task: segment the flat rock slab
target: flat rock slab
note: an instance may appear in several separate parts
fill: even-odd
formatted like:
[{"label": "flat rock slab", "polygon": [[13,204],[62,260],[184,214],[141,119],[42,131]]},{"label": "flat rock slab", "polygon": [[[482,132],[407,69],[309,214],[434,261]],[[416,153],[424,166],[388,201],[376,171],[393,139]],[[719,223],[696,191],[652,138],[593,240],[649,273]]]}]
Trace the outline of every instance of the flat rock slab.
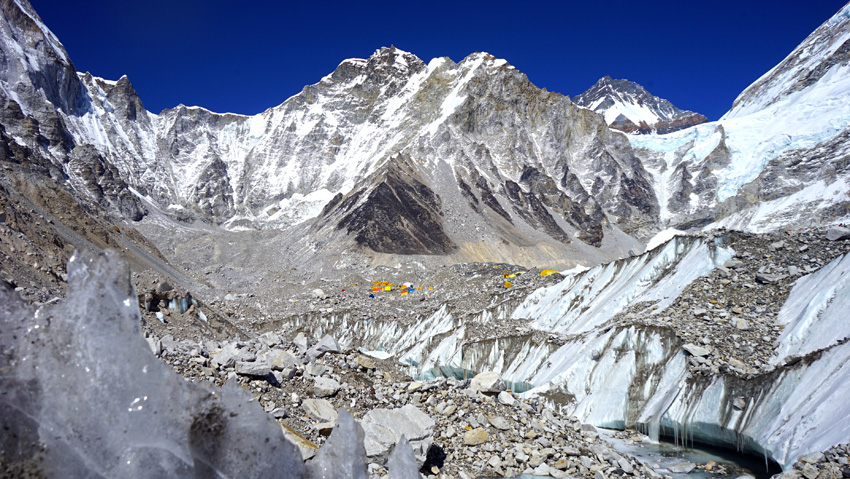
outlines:
[{"label": "flat rock slab", "polygon": [[241,375],[257,377],[263,377],[267,376],[271,373],[271,369],[267,363],[260,361],[255,361],[253,362],[238,362],[236,365],[236,370],[237,374]]},{"label": "flat rock slab", "polygon": [[667,470],[671,472],[671,473],[684,474],[690,473],[696,466],[696,464],[688,462],[682,463],[667,467]]},{"label": "flat rock slab", "polygon": [[485,429],[481,428],[478,428],[467,431],[464,435],[464,445],[479,445],[485,443],[489,438],[489,433]]},{"label": "flat rock slab", "polygon": [[833,227],[828,230],[826,237],[829,241],[841,241],[845,240],[850,239],[850,229],[842,227]]},{"label": "flat rock slab", "polygon": [[691,343],[683,344],[683,349],[692,355],[698,357],[702,357],[706,356],[710,354],[710,350],[700,346]]},{"label": "flat rock slab", "polygon": [[512,429],[508,422],[504,417],[495,415],[488,415],[487,419],[490,424],[494,427],[501,430],[507,430]]},{"label": "flat rock slab", "polygon": [[316,399],[310,398],[303,400],[302,407],[312,418],[320,420],[322,422],[331,422],[336,423],[338,420],[338,413],[332,404],[328,401],[324,399]]},{"label": "flat rock slab", "polygon": [[758,273],[755,277],[756,281],[761,284],[770,284],[785,278],[785,275],[776,274]]},{"label": "flat rock slab", "polygon": [[306,354],[309,361],[312,361],[320,357],[326,353],[340,354],[342,351],[336,339],[329,335],[325,335],[321,340],[308,350]]},{"label": "flat rock slab", "polygon": [[361,421],[365,434],[364,444],[367,456],[371,458],[377,457],[382,458],[386,457],[403,434],[407,438],[414,450],[417,459],[424,460],[425,454],[433,439],[434,419],[411,404],[398,409],[374,409],[366,413]]},{"label": "flat rock slab", "polygon": [[307,460],[315,456],[318,451],[318,445],[307,439],[295,430],[288,426],[282,424],[281,426],[284,436],[298,448],[303,460]]}]

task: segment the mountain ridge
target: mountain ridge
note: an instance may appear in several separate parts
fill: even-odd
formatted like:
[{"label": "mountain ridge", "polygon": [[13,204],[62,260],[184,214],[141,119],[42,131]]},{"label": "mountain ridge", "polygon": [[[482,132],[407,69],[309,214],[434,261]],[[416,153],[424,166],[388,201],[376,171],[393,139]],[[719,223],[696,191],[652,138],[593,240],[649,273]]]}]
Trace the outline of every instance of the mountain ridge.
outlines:
[{"label": "mountain ridge", "polygon": [[[251,117],[181,105],[155,114],[148,112],[126,75],[113,82],[75,71],[60,43],[16,2],[5,2],[4,9],[18,11],[23,27],[5,22],[3,50],[12,61],[0,80],[8,99],[0,120],[17,143],[32,143],[79,194],[103,205],[118,218],[136,222],[153,210],[185,224],[198,221],[226,229],[289,229],[301,225],[341,251],[354,246],[362,252],[439,255],[490,251],[499,256],[519,248],[538,248],[548,258],[583,256],[599,261],[622,256],[665,227],[700,228],[725,222],[747,228],[747,218],[738,213],[764,198],[773,201],[801,190],[786,187],[742,201],[738,181],[730,182],[730,167],[757,176],[764,165],[747,166],[734,143],[740,130],[723,122],[702,124],[665,135],[624,135],[609,128],[604,117],[578,105],[590,101],[590,96],[571,98],[538,88],[506,61],[478,51],[456,63],[443,56],[426,63],[414,55],[389,46],[377,50],[367,59],[344,59],[333,72],[279,104]],[[635,84],[605,77],[599,82],[609,94],[617,84],[632,98],[655,102],[669,128],[689,121],[686,113]],[[805,175],[811,185],[815,175],[787,168],[773,175],[773,184],[794,182],[787,175]],[[811,91],[831,78],[826,71],[844,64],[833,56],[824,73],[801,91]],[[440,239],[429,247],[416,237],[433,230]],[[821,28],[841,32],[845,25],[839,15]],[[819,221],[840,216],[840,210],[828,209]],[[829,36],[821,32],[808,42],[827,41]],[[44,89],[48,77],[62,88]],[[678,150],[671,160],[667,148]]]},{"label": "mountain ridge", "polygon": [[653,95],[640,85],[625,79],[614,79],[607,75],[599,80],[588,90],[571,98],[577,105],[590,109],[604,115],[609,127],[628,133],[639,134],[657,133],[661,134],[670,133],[709,121],[705,116],[691,111],[679,109],[667,100]]}]

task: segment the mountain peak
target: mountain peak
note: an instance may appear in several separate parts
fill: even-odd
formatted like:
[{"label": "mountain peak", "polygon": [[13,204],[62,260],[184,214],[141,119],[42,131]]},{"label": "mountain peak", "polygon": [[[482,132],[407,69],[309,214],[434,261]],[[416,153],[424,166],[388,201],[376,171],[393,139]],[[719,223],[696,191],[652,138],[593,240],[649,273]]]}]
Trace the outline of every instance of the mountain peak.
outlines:
[{"label": "mountain peak", "polygon": [[603,114],[610,127],[629,133],[668,133],[708,121],[703,115],[678,108],[665,99],[654,96],[638,83],[623,79],[615,79],[607,75],[601,78],[587,91],[573,98],[577,105]]}]

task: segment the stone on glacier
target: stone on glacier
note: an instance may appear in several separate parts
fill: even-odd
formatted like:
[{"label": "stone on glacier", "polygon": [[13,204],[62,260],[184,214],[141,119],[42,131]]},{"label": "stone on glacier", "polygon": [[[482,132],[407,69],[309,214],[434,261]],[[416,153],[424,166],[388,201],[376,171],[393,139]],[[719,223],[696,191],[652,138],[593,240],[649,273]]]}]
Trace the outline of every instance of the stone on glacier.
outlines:
[{"label": "stone on glacier", "polygon": [[295,366],[302,363],[299,359],[290,352],[277,349],[259,354],[259,359],[260,359],[268,363],[271,369],[279,371]]},{"label": "stone on glacier", "polygon": [[399,440],[402,435],[407,437],[419,462],[424,462],[426,452],[432,441],[433,430],[435,423],[432,418],[414,406],[409,404],[399,409],[375,409],[366,413],[361,422],[366,435],[365,441],[366,453],[369,457],[382,459],[387,456],[391,449]]},{"label": "stone on glacier", "polygon": [[685,462],[678,464],[666,467],[671,473],[684,474],[690,473],[696,466],[696,464],[689,462]]},{"label": "stone on glacier", "polygon": [[692,355],[698,357],[702,357],[706,356],[710,354],[710,350],[706,348],[702,347],[696,345],[691,343],[687,343],[682,346],[684,350],[685,350]]},{"label": "stone on glacier", "polygon": [[330,402],[324,399],[305,399],[302,403],[303,408],[312,418],[321,420],[323,422],[336,422],[338,419],[338,413]]},{"label": "stone on glacier", "polygon": [[234,367],[238,361],[254,361],[256,358],[256,354],[247,348],[240,348],[237,344],[231,343],[226,345],[219,351],[215,351],[211,353],[211,360],[213,364],[223,367]]},{"label": "stone on glacier", "polygon": [[[0,291],[0,388],[0,426],[4,432],[0,441],[5,467],[21,466],[44,477],[123,477],[144,478],[167,477],[275,477],[283,470],[295,477],[307,474],[297,449],[283,437],[280,427],[239,387],[227,385],[213,393],[182,378],[154,356],[139,329],[140,319],[137,298],[129,280],[129,269],[114,252],[98,254],[76,253],[69,263],[67,301],[34,311],[10,291]],[[18,445],[35,446],[22,455]],[[34,450],[41,452],[36,464],[31,463]]]},{"label": "stone on glacier", "polygon": [[500,403],[510,406],[514,405],[516,401],[512,394],[506,391],[503,391],[498,394],[497,398]]},{"label": "stone on glacier", "polygon": [[237,362],[236,372],[240,375],[256,377],[265,377],[270,374],[271,370],[268,364],[262,361],[246,362],[241,362]]},{"label": "stone on glacier", "polygon": [[316,377],[314,380],[314,386],[313,390],[316,397],[325,397],[334,396],[340,388],[340,384],[334,379],[322,377]]},{"label": "stone on glacier", "polygon": [[333,353],[337,354],[342,352],[340,347],[336,339],[329,335],[326,335],[317,343],[306,352],[308,361],[313,361],[326,353]]},{"label": "stone on glacier", "polygon": [[840,241],[850,239],[850,229],[842,227],[831,227],[827,232],[826,238],[831,241]]},{"label": "stone on glacier", "polygon": [[345,409],[341,408],[339,412],[339,423],[330,435],[328,441],[318,452],[310,463],[309,467],[312,477],[326,479],[369,479],[365,460],[364,437],[364,430]]},{"label": "stone on glacier", "polygon": [[310,346],[311,342],[309,338],[302,332],[299,332],[294,339],[293,343],[297,348],[301,354],[305,354]]},{"label": "stone on glacier", "polygon": [[504,382],[498,374],[494,372],[486,371],[488,372],[482,372],[476,375],[472,380],[470,386],[473,389],[485,393],[498,393],[506,390],[506,386]]}]

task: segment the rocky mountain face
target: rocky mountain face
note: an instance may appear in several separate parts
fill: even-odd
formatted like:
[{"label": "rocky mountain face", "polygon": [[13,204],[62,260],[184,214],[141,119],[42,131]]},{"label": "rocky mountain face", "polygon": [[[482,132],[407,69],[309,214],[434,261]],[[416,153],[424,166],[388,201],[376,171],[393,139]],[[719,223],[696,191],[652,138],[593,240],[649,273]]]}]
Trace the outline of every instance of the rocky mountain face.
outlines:
[{"label": "rocky mountain face", "polygon": [[623,79],[613,79],[609,76],[605,76],[584,93],[573,97],[573,101],[579,106],[590,109],[603,115],[609,127],[628,133],[641,134],[657,133],[663,134],[685,129],[708,121],[706,117],[698,113],[677,108],[669,101],[651,94],[639,84]]},{"label": "rocky mountain face", "polygon": [[[183,219],[197,218],[231,228],[284,228],[310,220],[314,231],[344,232],[343,236],[378,253],[448,254],[478,242],[524,248],[547,243],[561,254],[588,247],[601,259],[610,255],[599,250],[605,241],[615,257],[636,244],[634,238],[651,235],[657,223],[658,209],[647,175],[623,136],[610,132],[600,117],[577,107],[567,97],[539,90],[511,65],[484,53],[475,53],[457,64],[444,57],[426,64],[412,54],[383,47],[367,59],[346,59],[333,73],[278,106],[252,117],[213,113],[201,108],[180,106],[156,115],[147,112],[126,76],[114,82],[76,72],[60,44],[26,3],[6,2],[3,47],[8,66],[0,77],[7,100],[2,124],[9,126],[11,137],[24,144],[43,137],[33,145],[80,194],[110,209],[116,216],[137,222],[151,206]],[[434,241],[421,241],[423,231],[431,231]]]},{"label": "rocky mountain face", "polygon": [[792,194],[811,198],[809,218],[824,222],[847,214],[840,198],[846,189],[846,92],[844,78],[847,19],[844,11],[822,26],[785,61],[744,93],[720,122],[704,123],[665,135],[624,135],[609,128],[662,133],[703,121],[700,116],[679,109],[631,82],[606,77],[575,100],[539,89],[509,63],[478,52],[457,63],[443,57],[425,63],[411,53],[384,47],[368,58],[344,60],[334,72],[279,105],[255,116],[221,114],[182,105],[155,115],[147,111],[126,76],[115,82],[77,72],[60,43],[26,2],[6,1],[3,6],[0,122],[13,149],[27,147],[42,163],[43,170],[90,208],[98,207],[118,221],[138,222],[153,210],[183,222],[199,220],[231,230],[297,228],[301,249],[313,251],[317,244],[339,253],[354,247],[369,254],[446,255],[458,260],[480,259],[554,261],[567,265],[577,256],[596,262],[622,256],[663,227],[692,228],[714,224],[767,229],[806,222],[801,209],[785,209]]}]

